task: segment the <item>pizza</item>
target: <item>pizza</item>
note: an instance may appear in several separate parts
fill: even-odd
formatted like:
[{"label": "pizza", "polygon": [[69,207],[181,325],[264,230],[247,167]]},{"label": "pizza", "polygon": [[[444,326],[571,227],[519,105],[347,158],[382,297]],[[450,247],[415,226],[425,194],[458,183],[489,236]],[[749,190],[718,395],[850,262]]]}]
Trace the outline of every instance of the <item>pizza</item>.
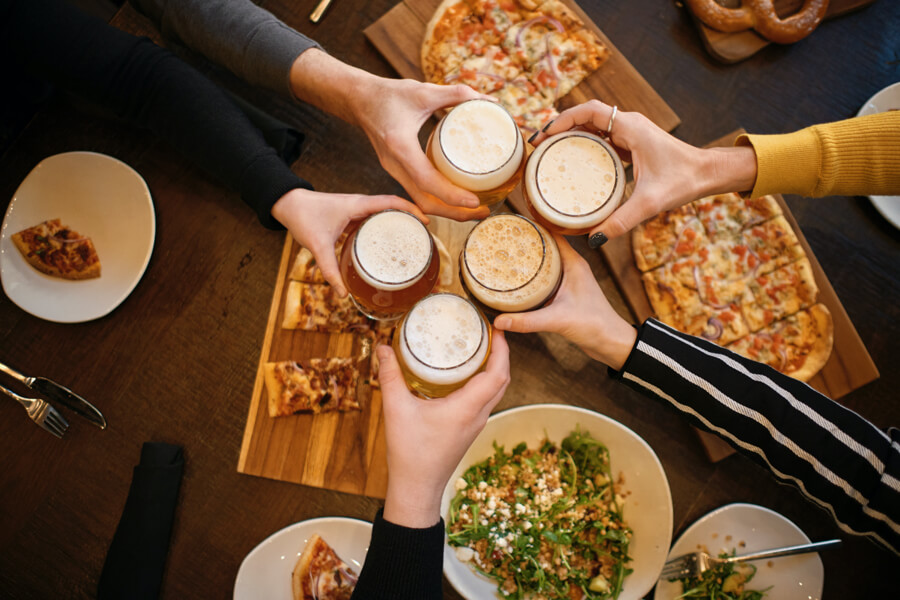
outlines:
[{"label": "pizza", "polygon": [[272,362],[264,364],[264,378],[268,400],[268,412],[271,417],[287,416],[300,412],[310,412],[316,414],[324,412],[342,412],[361,409],[357,396],[357,387],[359,380],[358,362],[356,358],[333,358],[314,358],[301,361],[290,361]]},{"label": "pizza", "polygon": [[61,219],[52,219],[15,233],[11,237],[14,244],[28,263],[37,270],[48,275],[65,279],[78,280],[97,278],[101,276],[101,266],[99,258],[91,239],[76,232],[61,223]]},{"label": "pizza", "polygon": [[722,194],[701,199],[661,214],[636,227],[632,233],[632,249],[650,305],[661,321],[683,332],[711,340],[749,358],[763,362],[793,377],[806,381],[822,368],[827,361],[833,347],[833,324],[827,308],[817,303],[818,289],[811,265],[799,240],[774,197],[743,198],[737,194]]},{"label": "pizza", "polygon": [[318,534],[313,533],[292,572],[292,588],[294,600],[349,600],[357,583],[358,577],[354,572]]},{"label": "pizza", "polygon": [[300,329],[309,331],[334,332],[357,330],[367,330],[370,326],[370,320],[358,311],[349,296],[343,298],[339,297],[334,288],[328,284],[305,283],[289,280],[285,297],[282,327],[286,329]]},{"label": "pizza", "polygon": [[[311,283],[324,284],[326,282],[316,259],[310,250],[302,246],[296,256],[289,274],[289,279],[305,283]],[[342,249],[343,245],[348,237],[346,233],[342,233],[339,237],[335,244],[335,256],[338,260]]]},{"label": "pizza", "polygon": [[537,131],[557,115],[556,102],[607,61],[609,50],[570,8],[558,0],[443,0],[428,23],[421,50],[421,64],[426,81],[441,84],[464,83],[484,94],[494,96],[507,108],[522,129],[528,132]]}]

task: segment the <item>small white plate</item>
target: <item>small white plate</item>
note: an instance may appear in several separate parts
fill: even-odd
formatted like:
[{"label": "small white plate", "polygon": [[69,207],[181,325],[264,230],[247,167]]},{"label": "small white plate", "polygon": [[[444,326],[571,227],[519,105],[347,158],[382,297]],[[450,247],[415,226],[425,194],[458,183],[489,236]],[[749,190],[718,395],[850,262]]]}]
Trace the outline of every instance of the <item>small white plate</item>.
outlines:
[{"label": "small white plate", "polygon": [[334,549],[337,555],[359,576],[365,560],[371,536],[372,523],[360,520],[338,517],[324,517],[303,521],[287,527],[271,535],[252,550],[244,559],[237,573],[233,595],[234,600],[292,600],[292,571],[312,534],[317,534]]},{"label": "small white plate", "polygon": [[[665,561],[672,534],[673,512],[669,485],[663,468],[652,448],[632,430],[604,415],[586,409],[564,405],[544,404],[513,408],[491,416],[451,477],[442,499],[441,513],[447,518],[450,501],[455,494],[455,482],[470,466],[492,456],[494,441],[510,450],[523,440],[531,448],[536,448],[545,437],[558,444],[579,426],[609,448],[612,471],[623,474],[628,497],[624,508],[625,520],[634,532],[628,551],[632,559],[628,566],[634,570],[625,580],[619,600],[635,600],[644,597],[654,585]],[[444,574],[457,591],[468,600],[483,600],[487,598],[500,598],[496,582],[477,573],[469,565],[458,560],[454,549],[447,544],[445,537],[444,560]]]},{"label": "small white plate", "polygon": [[[809,543],[809,538],[792,522],[783,516],[769,509],[751,504],[737,503],[724,506],[707,514],[688,527],[675,543],[669,553],[669,559],[702,549],[714,554],[735,550],[739,554],[787,546]],[[824,569],[819,554],[811,553],[764,560],[753,563],[757,568],[756,574],[748,585],[748,589],[760,590],[772,586],[765,596],[765,600],[821,600],[824,580]],[[653,600],[672,600],[681,593],[681,583],[662,580],[658,583]]]},{"label": "small white plate", "polygon": [[[149,189],[140,175],[125,163],[106,155],[89,152],[69,152],[49,157],[40,162],[21,183],[8,207],[0,231],[0,276],[5,294],[22,309],[42,319],[64,323],[89,321],[106,315],[124,301],[140,280],[149,262],[155,238],[155,214]],[[77,281],[60,279],[40,273],[26,262],[10,239],[14,233],[55,218],[60,218],[63,224],[92,239],[101,261],[101,278]]]},{"label": "small white plate", "polygon": [[[888,86],[878,92],[865,102],[856,116],[864,116],[892,110],[900,110],[900,82]],[[870,200],[879,212],[895,227],[900,228],[900,196],[869,196]]]}]

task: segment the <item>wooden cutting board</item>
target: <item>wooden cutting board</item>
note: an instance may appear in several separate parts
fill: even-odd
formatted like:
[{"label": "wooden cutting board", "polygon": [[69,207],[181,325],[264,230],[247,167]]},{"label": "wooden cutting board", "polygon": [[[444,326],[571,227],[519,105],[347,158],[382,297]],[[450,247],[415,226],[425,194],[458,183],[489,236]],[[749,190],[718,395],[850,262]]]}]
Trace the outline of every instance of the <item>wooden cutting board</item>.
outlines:
[{"label": "wooden cutting board", "polygon": [[[239,456],[238,471],[242,473],[384,499],[387,482],[386,444],[380,391],[363,384],[359,390],[363,410],[359,412],[320,414],[300,414],[275,418],[269,417],[262,366],[267,362],[320,357],[346,357],[359,355],[364,345],[362,336],[350,333],[325,333],[283,329],[282,323],[288,275],[300,246],[288,234],[284,245]],[[468,232],[476,222],[461,223],[432,216],[428,228],[446,247],[451,257],[457,256]],[[448,289],[462,293],[456,269],[452,268],[453,280]],[[361,366],[361,378],[369,376],[367,359]]]},{"label": "wooden cutting board", "polygon": [[[676,114],[575,2],[571,0],[561,0],[565,5],[573,10],[610,50],[611,55],[603,65],[558,102],[557,109],[562,110],[595,98],[624,110],[641,112],[666,131],[672,131],[681,121]],[[426,27],[441,0],[404,0],[364,30],[364,34],[392,65],[402,77],[423,81],[424,77],[420,65],[420,51]]]},{"label": "wooden cutting board", "polygon": [[[836,399],[878,378],[879,374],[877,368],[854,327],[822,268],[782,196],[775,195],[786,219],[794,230],[810,261],[819,290],[818,302],[825,304],[831,312],[834,324],[834,344],[831,356],[822,370],[808,382],[812,387],[831,398]],[[654,315],[642,283],[641,274],[636,265],[633,255],[630,234],[611,240],[600,249],[617,284],[637,321],[641,322]],[[711,461],[715,462],[733,453],[732,447],[718,437],[703,431],[696,430]],[[710,143],[707,147],[722,146],[732,146],[734,139],[744,131],[738,130]]]},{"label": "wooden cutting board", "polygon": [[[733,33],[724,33],[710,28],[697,18],[688,8],[700,34],[701,39],[708,52],[716,59],[724,63],[735,63],[746,59],[772,43],[751,30]],[[874,2],[874,0],[831,0],[825,16],[825,20],[854,11]],[[775,12],[782,18],[797,12],[803,4],[804,0],[774,0]],[[737,7],[741,5],[741,0],[715,0],[725,7]]]}]

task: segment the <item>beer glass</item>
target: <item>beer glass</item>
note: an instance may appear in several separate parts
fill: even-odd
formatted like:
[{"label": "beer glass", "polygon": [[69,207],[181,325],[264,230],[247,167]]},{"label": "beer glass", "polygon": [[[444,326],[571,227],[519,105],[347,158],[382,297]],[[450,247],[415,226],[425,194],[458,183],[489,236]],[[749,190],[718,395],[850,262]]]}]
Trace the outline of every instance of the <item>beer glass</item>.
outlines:
[{"label": "beer glass", "polygon": [[502,105],[486,100],[476,99],[464,102],[453,108],[438,124],[430,136],[426,148],[426,154],[437,169],[456,185],[476,194],[483,206],[502,202],[521,178],[525,162],[524,139],[514,119]]},{"label": "beer glass", "polygon": [[579,235],[587,233],[611,214],[621,202],[624,194],[625,180],[624,167],[614,149],[604,140],[598,136],[582,131],[570,131],[552,136],[539,145],[529,158],[525,169],[524,188],[528,209],[536,221],[551,231],[565,235]]},{"label": "beer glass", "polygon": [[368,216],[350,235],[344,245],[340,259],[340,269],[351,299],[362,313],[374,319],[385,320],[397,319],[419,300],[430,293],[439,277],[440,260],[432,235],[417,217],[404,211],[391,209]]},{"label": "beer glass", "polygon": [[394,335],[393,347],[406,381],[410,388],[426,398],[443,397],[461,387],[472,377],[484,368],[491,348],[491,328],[485,317],[469,300],[450,293],[438,293],[427,296],[420,301],[406,314]]},{"label": "beer glass", "polygon": [[556,242],[543,227],[522,216],[513,214],[498,214],[481,221],[470,232],[465,241],[460,257],[460,278],[467,291],[492,316],[502,312],[519,312],[530,311],[543,305],[555,295],[562,277],[561,257]]}]

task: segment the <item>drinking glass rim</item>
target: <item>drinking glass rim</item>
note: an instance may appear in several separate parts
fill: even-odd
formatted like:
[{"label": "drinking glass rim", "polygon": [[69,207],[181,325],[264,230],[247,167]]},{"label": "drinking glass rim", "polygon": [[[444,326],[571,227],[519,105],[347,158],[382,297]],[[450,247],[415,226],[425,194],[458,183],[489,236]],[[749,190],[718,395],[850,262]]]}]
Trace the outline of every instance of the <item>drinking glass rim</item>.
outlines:
[{"label": "drinking glass rim", "polygon": [[[468,363],[475,358],[484,344],[487,337],[487,329],[484,318],[480,310],[468,299],[450,292],[439,292],[431,294],[420,300],[408,311],[401,324],[401,330],[403,343],[411,356],[421,364],[431,369],[439,371],[447,371],[459,368]],[[440,367],[432,365],[420,358],[409,344],[406,333],[406,327],[409,316],[421,303],[433,297],[443,295],[452,296],[468,304],[475,312],[479,320],[481,328],[481,336],[479,344],[475,349],[471,355],[455,365],[447,367]]]},{"label": "drinking glass rim", "polygon": [[[492,174],[506,168],[516,155],[516,151],[520,143],[525,144],[518,126],[509,111],[499,103],[495,103],[481,98],[474,98],[465,101],[453,107],[441,120],[437,125],[438,149],[450,165],[459,171],[466,174],[476,176],[484,176]],[[516,141],[514,147],[506,160],[500,165],[491,171],[479,172],[470,171],[463,168],[456,164],[445,152],[442,138],[443,130],[443,125],[452,112],[461,105],[477,101],[489,103],[496,106],[509,116],[510,122],[513,126],[516,132]]]},{"label": "drinking glass rim", "polygon": [[[399,289],[414,283],[423,276],[432,262],[435,246],[431,234],[425,225],[413,214],[407,211],[390,208],[374,213],[365,218],[356,231],[354,236],[352,250],[354,267],[357,267],[373,280],[379,283]],[[410,278],[406,280],[398,282],[391,282],[385,281],[374,276],[363,265],[359,258],[357,250],[357,244],[359,237],[359,233],[365,226],[368,221],[374,217],[388,212],[396,212],[405,214],[413,218],[425,231],[430,241],[428,257],[422,269]]]},{"label": "drinking glass rim", "polygon": [[[547,245],[541,232],[536,223],[521,215],[512,213],[499,213],[496,215],[491,215],[475,225],[466,237],[461,255],[461,259],[464,267],[474,281],[487,290],[500,293],[505,293],[514,292],[524,288],[533,282],[540,274],[547,256]],[[469,239],[473,232],[479,227],[489,220],[501,216],[509,216],[519,218],[526,222],[536,231],[541,242],[542,252],[541,260],[534,274],[524,283],[516,287],[508,289],[499,289],[488,286],[483,283],[473,274],[466,258]]]},{"label": "drinking glass rim", "polygon": [[[598,136],[584,132],[572,132],[569,134],[554,140],[543,149],[538,157],[534,172],[535,183],[535,187],[542,202],[552,211],[561,216],[582,219],[593,215],[607,206],[607,205],[613,197],[615,191],[619,184],[619,170],[616,165],[616,159],[613,155],[612,149]],[[613,161],[615,177],[615,181],[613,187],[613,192],[608,196],[606,200],[595,209],[587,213],[579,214],[573,214],[564,212],[558,209],[547,201],[541,188],[539,180],[537,176],[540,170],[541,162],[552,147],[558,143],[573,137],[582,137],[600,145],[607,153]]]}]

